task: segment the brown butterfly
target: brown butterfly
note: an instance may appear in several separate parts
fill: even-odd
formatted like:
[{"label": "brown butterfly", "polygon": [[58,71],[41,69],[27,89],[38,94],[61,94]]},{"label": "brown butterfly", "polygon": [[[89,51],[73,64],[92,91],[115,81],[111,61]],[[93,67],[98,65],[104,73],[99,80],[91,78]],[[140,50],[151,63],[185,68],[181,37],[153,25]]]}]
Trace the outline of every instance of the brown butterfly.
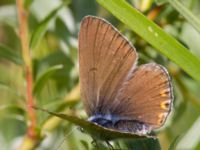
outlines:
[{"label": "brown butterfly", "polygon": [[94,123],[107,129],[114,130],[118,132],[126,132],[141,135],[145,135],[154,129],[161,127],[165,122],[167,117],[171,111],[173,96],[171,81],[167,70],[162,66],[155,63],[151,63],[137,66],[138,55],[135,49],[127,39],[115,28],[109,23],[103,19],[92,16],[88,16],[82,19],[79,36],[79,60],[80,74],[81,96],[87,113],[89,117],[88,121]]}]

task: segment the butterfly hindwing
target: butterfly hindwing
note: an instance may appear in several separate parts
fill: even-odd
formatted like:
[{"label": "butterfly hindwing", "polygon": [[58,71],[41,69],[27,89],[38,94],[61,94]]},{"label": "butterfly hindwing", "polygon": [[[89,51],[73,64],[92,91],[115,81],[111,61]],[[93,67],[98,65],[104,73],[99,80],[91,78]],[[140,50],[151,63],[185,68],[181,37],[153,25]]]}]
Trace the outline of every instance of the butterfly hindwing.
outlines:
[{"label": "butterfly hindwing", "polygon": [[153,63],[142,65],[133,71],[132,74],[122,87],[115,100],[111,105],[113,106],[112,113],[121,116],[133,119],[143,123],[151,127],[149,130],[157,128],[162,126],[166,119],[171,109],[172,102],[173,96],[171,83],[170,78],[168,74],[166,69],[160,65]]}]

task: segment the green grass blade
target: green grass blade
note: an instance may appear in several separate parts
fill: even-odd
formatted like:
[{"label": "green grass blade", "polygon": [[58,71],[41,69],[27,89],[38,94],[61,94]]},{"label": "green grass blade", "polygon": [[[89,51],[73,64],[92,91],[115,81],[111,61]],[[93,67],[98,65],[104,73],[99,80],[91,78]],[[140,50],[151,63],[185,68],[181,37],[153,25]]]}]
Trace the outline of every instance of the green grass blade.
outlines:
[{"label": "green grass blade", "polygon": [[169,1],[167,0],[156,0],[154,1],[158,4],[156,5],[161,5],[167,3]]},{"label": "green grass blade", "polygon": [[145,138],[147,139],[143,139],[129,140],[125,140],[124,142],[127,148],[128,149],[133,150],[131,149],[138,150],[161,150],[161,147],[158,139],[157,139]]},{"label": "green grass blade", "polygon": [[167,34],[158,26],[153,22],[147,19],[145,16],[135,9],[133,7],[123,0],[97,0],[98,4],[99,3],[108,10],[115,16],[120,20],[127,25],[135,32],[139,35],[154,47],[160,52],[178,65],[192,77],[199,82],[200,82],[200,59],[192,54],[188,49],[187,49],[171,36]]},{"label": "green grass blade", "polygon": [[6,92],[10,95],[14,96],[20,99],[21,100],[25,100],[24,96],[18,91],[12,87],[8,85],[5,83],[0,82],[0,89],[1,93],[2,91]]},{"label": "green grass blade", "polygon": [[2,58],[10,61],[18,65],[22,65],[23,63],[22,57],[20,57],[20,55],[13,50],[6,46],[7,45],[0,44],[0,58]]},{"label": "green grass blade", "polygon": [[200,20],[196,17],[195,17],[191,11],[185,7],[182,3],[177,0],[168,0],[168,1],[172,7],[174,7],[182,16],[183,14],[183,17],[197,30],[200,34]]},{"label": "green grass blade", "polygon": [[46,71],[42,73],[38,79],[36,80],[33,91],[34,95],[38,94],[38,92],[39,94],[41,90],[50,77],[57,71],[63,68],[63,65],[57,65],[52,67],[51,67],[46,70]]},{"label": "green grass blade", "polygon": [[62,4],[55,9],[42,21],[41,22],[34,32],[33,32],[30,43],[30,47],[33,48],[39,43],[47,30],[49,24],[54,18],[57,14],[57,13],[64,5]]}]

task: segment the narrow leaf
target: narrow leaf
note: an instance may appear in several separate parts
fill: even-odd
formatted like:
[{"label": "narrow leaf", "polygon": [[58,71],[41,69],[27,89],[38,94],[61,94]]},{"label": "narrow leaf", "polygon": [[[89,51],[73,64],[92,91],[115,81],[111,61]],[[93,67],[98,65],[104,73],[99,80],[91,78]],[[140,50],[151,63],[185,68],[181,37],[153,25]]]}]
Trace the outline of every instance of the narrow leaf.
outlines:
[{"label": "narrow leaf", "polygon": [[31,48],[34,48],[41,40],[48,28],[49,23],[52,21],[57,14],[57,13],[64,5],[62,4],[55,9],[42,21],[41,22],[33,33],[31,38],[30,45]]},{"label": "narrow leaf", "polygon": [[81,143],[86,150],[89,150],[89,146],[87,142],[83,140],[80,140]]},{"label": "narrow leaf", "polygon": [[155,2],[159,5],[161,5],[168,2],[168,0],[155,0]]},{"label": "narrow leaf", "polygon": [[176,150],[177,143],[178,143],[181,137],[181,135],[176,136],[175,138],[170,145],[169,150]]},{"label": "narrow leaf", "polygon": [[4,91],[8,92],[8,94],[12,95],[17,97],[18,99],[23,100],[25,99],[23,95],[21,95],[20,91],[15,89],[12,89],[14,88],[4,83],[0,82],[0,91],[6,90]]},{"label": "narrow leaf", "polygon": [[158,139],[132,139],[134,140],[129,140],[125,141],[125,145],[126,145],[128,149],[141,150],[161,150],[161,147],[159,142]]},{"label": "narrow leaf", "polygon": [[29,9],[29,8],[33,1],[31,0],[25,0],[24,3],[25,8],[28,9]]},{"label": "narrow leaf", "polygon": [[119,19],[124,23],[127,25],[135,32],[148,42],[160,52],[178,65],[186,72],[192,77],[196,80],[200,82],[200,59],[192,54],[188,49],[187,49],[171,36],[166,33],[158,26],[153,22],[147,19],[145,16],[135,9],[133,7],[123,0],[97,0],[100,4],[108,10]]},{"label": "narrow leaf", "polygon": [[141,5],[140,9],[142,12],[146,11],[151,7],[153,2],[155,1],[152,0],[141,0]]},{"label": "narrow leaf", "polygon": [[14,63],[18,65],[22,65],[23,63],[23,61],[20,55],[13,50],[6,46],[7,45],[0,44],[0,58],[3,58],[13,62]]},{"label": "narrow leaf", "polygon": [[182,16],[183,14],[183,17],[197,30],[200,34],[200,20],[196,17],[194,15],[190,10],[185,7],[182,3],[177,0],[168,0],[168,1],[172,7],[174,7]]},{"label": "narrow leaf", "polygon": [[97,139],[106,140],[110,140],[120,138],[132,138],[136,139],[145,138],[155,138],[154,136],[146,135],[137,135],[133,133],[125,132],[121,132],[114,130],[106,128],[105,128],[94,123],[90,122],[86,120],[81,119],[75,116],[68,115],[59,113],[56,113],[46,110],[45,109],[33,106],[34,109],[40,110],[46,112],[51,115],[56,116],[64,120],[66,120],[79,126],[83,128],[85,132],[89,134],[95,138]]},{"label": "narrow leaf", "polygon": [[36,81],[34,86],[33,93],[36,94],[40,93],[41,90],[50,77],[57,71],[63,68],[63,65],[58,65],[51,67],[46,70],[46,71],[42,73],[38,79]]}]

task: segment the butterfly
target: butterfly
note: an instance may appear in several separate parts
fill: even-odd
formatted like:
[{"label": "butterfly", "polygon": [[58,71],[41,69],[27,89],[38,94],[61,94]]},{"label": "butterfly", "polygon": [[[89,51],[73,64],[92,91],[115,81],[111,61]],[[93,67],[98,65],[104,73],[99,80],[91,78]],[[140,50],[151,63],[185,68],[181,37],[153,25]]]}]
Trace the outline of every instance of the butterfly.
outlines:
[{"label": "butterfly", "polygon": [[137,66],[138,55],[135,48],[131,44],[117,29],[104,19],[92,16],[86,16],[81,23],[79,35],[79,62],[80,82],[81,96],[86,112],[89,117],[87,121],[109,131],[113,131],[117,133],[125,133],[146,136],[153,130],[162,127],[166,120],[172,108],[173,93],[171,80],[167,70],[161,65],[154,63],[150,63]]}]

